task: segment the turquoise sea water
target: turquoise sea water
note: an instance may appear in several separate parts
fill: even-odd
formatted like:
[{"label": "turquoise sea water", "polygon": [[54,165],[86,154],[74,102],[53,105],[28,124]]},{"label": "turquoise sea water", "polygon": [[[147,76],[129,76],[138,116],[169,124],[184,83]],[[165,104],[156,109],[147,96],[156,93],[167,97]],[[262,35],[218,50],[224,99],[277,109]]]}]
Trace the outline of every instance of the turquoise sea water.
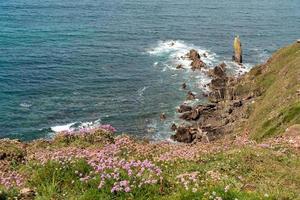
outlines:
[{"label": "turquoise sea water", "polygon": [[[178,62],[188,66],[187,61],[177,60],[191,48],[195,48],[202,52],[208,52],[209,57],[205,60],[211,67],[224,60],[233,72],[238,71],[230,61],[232,52],[232,42],[234,35],[239,34],[243,44],[246,69],[265,60],[275,50],[300,38],[300,0],[254,0],[250,1],[238,0],[192,0],[188,1],[170,0],[109,0],[84,0],[80,1],[68,0],[9,0],[0,2],[0,137],[28,139],[47,137],[56,131],[70,129],[83,126],[94,126],[100,123],[110,123],[119,130],[140,136],[149,136],[153,138],[166,138],[170,135],[169,126],[176,118],[175,107],[182,103],[186,94],[179,88],[183,82],[187,82],[190,89],[200,94],[204,84],[209,80],[200,72],[193,73],[189,70],[174,70]],[[168,116],[165,122],[160,122],[159,115],[163,111]],[[199,94],[199,101],[203,100]]]}]

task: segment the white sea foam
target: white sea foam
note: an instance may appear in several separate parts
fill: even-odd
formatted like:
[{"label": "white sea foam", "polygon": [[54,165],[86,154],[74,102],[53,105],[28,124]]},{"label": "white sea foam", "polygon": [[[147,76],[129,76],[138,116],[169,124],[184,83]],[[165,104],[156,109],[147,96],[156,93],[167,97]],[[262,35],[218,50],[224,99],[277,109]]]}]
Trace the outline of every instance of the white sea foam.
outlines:
[{"label": "white sea foam", "polygon": [[74,123],[71,123],[63,125],[59,125],[51,127],[51,130],[55,132],[72,131],[71,130],[73,129],[71,128],[75,123],[76,125],[75,121]]},{"label": "white sea foam", "polygon": [[70,132],[77,131],[83,129],[91,129],[99,127],[101,125],[101,121],[99,118],[98,120],[89,122],[74,122],[62,125],[59,125],[51,127],[51,130],[56,133],[65,131]]},{"label": "white sea foam", "polygon": [[32,104],[24,102],[19,104],[21,105],[20,106],[25,108],[29,108],[33,105]]},{"label": "white sea foam", "polygon": [[[177,70],[176,67],[177,65],[181,65],[185,68],[190,68],[191,60],[189,60],[186,56],[187,53],[192,49],[194,49],[198,51],[201,57],[201,58],[206,64],[211,65],[217,61],[216,58],[216,54],[211,52],[207,50],[196,46],[192,44],[185,43],[184,41],[178,40],[169,40],[165,41],[160,41],[153,47],[147,50],[148,53],[153,56],[162,57],[166,57],[166,61],[162,64],[172,70]],[[156,66],[160,63],[156,62],[155,61],[154,66]],[[166,71],[166,68],[164,66],[163,71]],[[202,55],[204,55],[205,53],[206,57]]]}]

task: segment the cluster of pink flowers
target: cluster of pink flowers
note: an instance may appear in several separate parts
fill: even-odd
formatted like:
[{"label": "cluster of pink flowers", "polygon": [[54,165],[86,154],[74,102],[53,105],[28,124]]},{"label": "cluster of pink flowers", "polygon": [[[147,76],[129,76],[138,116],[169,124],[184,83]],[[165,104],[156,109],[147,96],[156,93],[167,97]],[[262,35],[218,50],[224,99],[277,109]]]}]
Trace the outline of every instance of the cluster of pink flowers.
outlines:
[{"label": "cluster of pink flowers", "polygon": [[146,185],[152,184],[156,184],[162,179],[161,174],[163,171],[149,160],[129,160],[121,159],[119,155],[122,153],[125,148],[130,148],[131,140],[127,137],[117,137],[114,144],[108,144],[102,148],[87,149],[75,148],[63,148],[52,151],[47,150],[42,152],[37,152],[32,155],[31,159],[37,160],[43,164],[50,160],[58,161],[63,164],[74,161],[77,158],[85,159],[91,167],[95,170],[87,176],[82,177],[82,175],[79,176],[81,181],[87,182],[96,176],[100,176],[99,190],[113,181],[113,185],[111,188],[111,192],[130,192],[132,189]]},{"label": "cluster of pink flowers", "polygon": [[24,180],[23,176],[18,173],[14,171],[8,171],[6,172],[0,171],[0,185],[2,185],[6,188],[8,189],[14,187],[20,187],[24,184]]},{"label": "cluster of pink flowers", "polygon": [[195,192],[196,192],[198,187],[199,187],[198,180],[199,182],[199,172],[192,172],[190,173],[186,173],[178,175],[176,178],[177,179],[179,184],[180,184],[187,190],[189,190],[191,186],[192,187],[192,191]]},{"label": "cluster of pink flowers", "polygon": [[142,161],[138,160],[125,161],[124,159],[109,158],[107,159],[101,158],[97,162],[93,161],[89,164],[94,168],[96,172],[100,174],[101,180],[99,186],[101,188],[106,185],[107,182],[114,181],[114,185],[111,189],[111,192],[116,192],[123,191],[128,192],[137,187],[139,188],[145,185],[153,184],[157,183],[159,179],[162,179],[161,175],[162,171],[155,165],[151,162],[147,160]]}]

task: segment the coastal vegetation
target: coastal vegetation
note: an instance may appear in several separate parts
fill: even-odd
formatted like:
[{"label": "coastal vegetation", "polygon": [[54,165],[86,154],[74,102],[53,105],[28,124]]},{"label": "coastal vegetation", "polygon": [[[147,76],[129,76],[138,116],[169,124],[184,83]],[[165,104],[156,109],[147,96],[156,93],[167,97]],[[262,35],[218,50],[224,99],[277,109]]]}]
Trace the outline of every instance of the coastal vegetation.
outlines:
[{"label": "coastal vegetation", "polygon": [[[22,142],[17,140],[5,139],[0,140],[0,199],[137,199],[164,199],[168,200],[185,199],[212,199],[216,200],[235,199],[300,199],[300,104],[299,100],[300,76],[300,43],[295,43],[278,51],[264,64],[254,67],[251,71],[232,82],[222,76],[214,80],[226,80],[225,88],[215,87],[216,91],[226,91],[220,96],[209,96],[216,101],[216,108],[208,114],[222,113],[230,108],[230,117],[227,111],[224,121],[232,121],[224,127],[231,127],[215,138],[210,138],[204,142],[202,134],[198,141],[190,136],[190,143],[176,143],[165,141],[158,142],[142,140],[123,135],[114,135],[115,129],[110,125],[103,125],[94,129],[85,129],[73,132],[62,132],[56,135],[51,140],[41,139],[28,142]],[[200,58],[196,58],[195,66],[201,65]],[[205,110],[198,106],[196,115]],[[223,130],[224,126],[217,124],[217,126]],[[195,108],[191,108],[188,112],[194,112]],[[177,137],[182,136],[178,132],[177,126]],[[195,123],[199,123],[195,117]]]}]

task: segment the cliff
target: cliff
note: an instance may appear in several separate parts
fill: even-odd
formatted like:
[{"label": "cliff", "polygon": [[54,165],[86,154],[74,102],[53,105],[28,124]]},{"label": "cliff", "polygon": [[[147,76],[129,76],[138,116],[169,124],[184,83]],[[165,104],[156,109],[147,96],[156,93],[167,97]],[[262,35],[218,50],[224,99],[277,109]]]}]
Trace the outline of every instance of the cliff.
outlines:
[{"label": "cliff", "polygon": [[17,140],[0,139],[0,199],[173,199],[300,199],[300,104],[299,100],[300,90],[300,43],[295,43],[278,51],[264,64],[255,67],[248,73],[237,79],[225,76],[223,72],[224,66],[219,66],[212,72],[213,80],[210,86],[213,89],[209,95],[212,102],[208,105],[199,105],[195,108],[180,107],[187,120],[194,121],[195,125],[192,129],[197,132],[201,127],[207,134],[207,140],[203,139],[205,135],[200,135],[197,139],[190,137],[194,142],[189,144],[180,143],[160,142],[153,142],[137,140],[126,135],[114,136],[114,128],[108,125],[92,130],[83,130],[79,132],[64,132],[57,135],[51,140],[37,140],[25,143]]}]

